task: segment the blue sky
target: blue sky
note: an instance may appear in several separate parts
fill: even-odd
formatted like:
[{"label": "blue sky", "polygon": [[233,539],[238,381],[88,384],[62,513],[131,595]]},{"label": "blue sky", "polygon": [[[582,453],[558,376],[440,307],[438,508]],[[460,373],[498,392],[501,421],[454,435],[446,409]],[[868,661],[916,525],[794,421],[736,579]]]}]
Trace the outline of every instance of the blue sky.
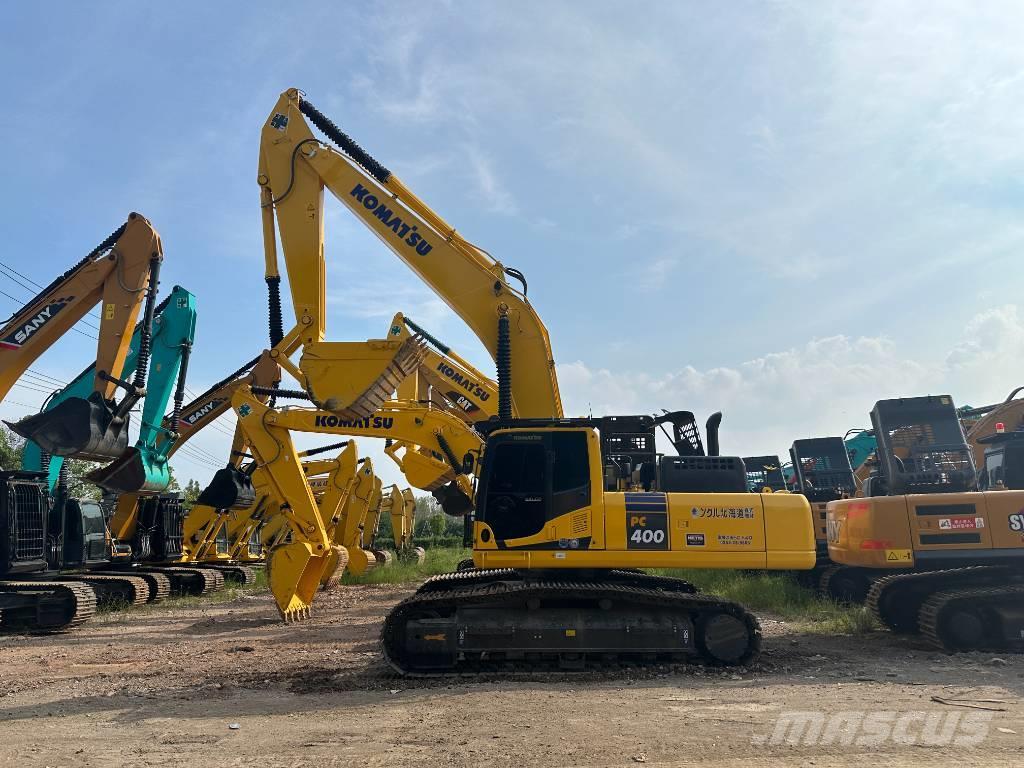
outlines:
[{"label": "blue sky", "polygon": [[[646,412],[661,407],[725,412],[722,448],[740,453],[784,452],[792,439],[865,425],[873,401],[885,397],[950,391],[959,402],[993,402],[1018,384],[1024,329],[1017,297],[1024,294],[1024,272],[1014,267],[1024,239],[1024,47],[1024,14],[1016,3],[894,2],[655,2],[637,5],[580,2],[21,4],[7,12],[0,39],[6,110],[3,153],[3,262],[43,283],[77,260],[136,209],[151,219],[165,241],[164,289],[178,282],[198,294],[199,326],[189,385],[196,393],[260,351],[266,339],[256,164],[260,127],[282,89],[297,87],[471,240],[528,275],[531,298],[551,332],[568,412]],[[346,211],[328,199],[329,339],[379,338],[393,312],[403,310],[486,369],[494,367],[461,322]],[[205,480],[228,448],[225,429],[208,431],[174,464],[179,476]],[[66,381],[93,353],[74,333],[33,367]],[[0,405],[0,417],[20,416],[44,395],[21,386]],[[379,459],[385,480],[399,478]],[[0,295],[0,315],[15,306]]]}]

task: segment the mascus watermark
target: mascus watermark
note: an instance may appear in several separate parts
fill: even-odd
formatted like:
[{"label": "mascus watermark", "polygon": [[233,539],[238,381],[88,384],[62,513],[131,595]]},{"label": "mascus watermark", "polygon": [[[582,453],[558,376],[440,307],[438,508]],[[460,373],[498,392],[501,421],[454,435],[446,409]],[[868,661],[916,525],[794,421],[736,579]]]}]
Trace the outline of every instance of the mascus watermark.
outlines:
[{"label": "mascus watermark", "polygon": [[972,747],[981,744],[987,736],[994,713],[985,711],[970,712],[898,711],[843,711],[832,714],[809,711],[797,711],[783,712],[775,723],[772,733],[753,735],[752,743],[759,746],[845,746],[874,747],[888,743],[912,746],[949,746]]}]

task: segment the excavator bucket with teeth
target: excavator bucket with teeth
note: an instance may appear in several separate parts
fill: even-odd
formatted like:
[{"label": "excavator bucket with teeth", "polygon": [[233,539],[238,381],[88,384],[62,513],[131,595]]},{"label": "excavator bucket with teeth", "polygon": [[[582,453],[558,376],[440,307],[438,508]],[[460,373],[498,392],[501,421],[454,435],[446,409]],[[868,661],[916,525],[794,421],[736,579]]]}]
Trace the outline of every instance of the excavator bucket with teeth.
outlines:
[{"label": "excavator bucket with teeth", "polygon": [[389,399],[403,380],[417,369],[426,356],[426,344],[418,337],[408,337],[404,341],[390,340],[373,340],[365,342],[323,342],[306,345],[300,364],[310,383],[312,393],[321,407],[349,419],[360,419],[369,417]]},{"label": "excavator bucket with teeth", "polygon": [[107,461],[121,456],[128,447],[128,418],[116,419],[112,409],[99,393],[94,393],[87,398],[72,397],[65,400],[51,409],[22,419],[15,423],[6,422],[14,432],[40,446],[43,452],[56,456],[68,456],[90,460]]},{"label": "excavator bucket with teeth", "polygon": [[256,493],[251,479],[248,475],[232,465],[228,466],[217,471],[209,484],[200,494],[196,501],[197,505],[204,505],[217,509],[243,510],[251,507],[255,502]]},{"label": "excavator bucket with teeth", "polygon": [[314,597],[320,586],[331,559],[330,553],[315,555],[313,545],[301,542],[294,542],[272,548],[268,555],[267,568],[269,585],[280,613],[286,622],[308,618]]},{"label": "excavator bucket with teeth", "polygon": [[140,492],[160,493],[166,489],[170,482],[169,466],[166,460],[158,457],[149,450],[130,447],[117,459],[106,466],[97,469],[87,474],[86,478],[106,491],[118,494]]}]

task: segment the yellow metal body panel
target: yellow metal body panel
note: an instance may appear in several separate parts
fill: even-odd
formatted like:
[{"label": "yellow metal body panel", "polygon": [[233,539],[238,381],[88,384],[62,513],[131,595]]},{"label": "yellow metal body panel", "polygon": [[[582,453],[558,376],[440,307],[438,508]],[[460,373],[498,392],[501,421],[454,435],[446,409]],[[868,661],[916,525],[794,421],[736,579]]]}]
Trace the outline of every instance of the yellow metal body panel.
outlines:
[{"label": "yellow metal body panel", "polygon": [[[578,510],[551,521],[541,536],[504,542],[509,549],[498,549],[492,535],[489,545],[482,544],[480,535],[486,526],[476,522],[474,560],[479,567],[552,568],[682,568],[799,570],[813,568],[816,559],[809,505],[803,496],[792,494],[733,494],[685,493],[651,494],[665,499],[667,522],[667,548],[660,550],[630,549],[628,531],[643,532],[648,514],[641,508],[627,511],[626,493],[604,493],[602,499],[588,508]],[[587,548],[572,548],[571,540],[590,535],[594,537]],[[541,545],[564,541],[570,542],[564,548],[540,549]],[[627,494],[634,499],[642,494]]]},{"label": "yellow metal body panel", "polygon": [[969,560],[974,551],[982,557],[987,550],[1020,550],[1024,558],[1024,491],[994,491],[942,494],[913,494],[901,496],[861,498],[836,501],[828,503],[828,557],[838,563],[869,568],[913,568],[925,553],[947,553]]}]

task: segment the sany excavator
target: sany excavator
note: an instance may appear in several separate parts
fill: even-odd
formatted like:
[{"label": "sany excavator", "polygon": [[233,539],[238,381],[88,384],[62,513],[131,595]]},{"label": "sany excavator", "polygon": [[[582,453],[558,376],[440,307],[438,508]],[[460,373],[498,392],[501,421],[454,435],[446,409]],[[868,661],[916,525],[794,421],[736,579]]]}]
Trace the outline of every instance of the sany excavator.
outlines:
[{"label": "sany excavator", "polygon": [[882,623],[897,632],[919,632],[932,644],[948,650],[1024,650],[1024,491],[1003,490],[978,491],[974,461],[950,396],[928,396],[878,401],[870,414],[877,442],[875,471],[863,486],[864,497],[829,502],[827,516],[829,554],[831,559],[870,585],[865,604]]},{"label": "sany excavator", "polygon": [[[54,409],[8,424],[16,433],[38,444],[45,452],[57,456],[71,456],[102,461],[120,457],[127,447],[128,412],[145,393],[146,365],[140,363],[130,384],[112,373],[123,369],[136,319],[144,298],[153,311],[162,256],[160,237],[145,218],[133,212],[127,221],[75,266],[36,295],[0,331],[0,399],[34,361],[99,302],[101,306],[100,332],[92,391],[87,397],[71,397]],[[120,403],[113,401],[117,387],[125,388],[126,394]],[[149,358],[146,350],[139,361]]]},{"label": "sany excavator", "polygon": [[[176,285],[174,290],[153,312],[151,326],[142,321],[136,327],[120,378],[132,377],[145,351],[151,350],[148,362],[150,369],[139,437],[136,443],[110,465],[97,470],[89,475],[110,490],[161,492],[167,487],[170,477],[165,451],[158,450],[155,444],[159,429],[158,422],[174,393],[175,408],[180,408],[189,356],[194,337],[196,315],[193,294]],[[70,498],[63,477],[64,457],[45,455],[33,441],[27,441],[22,452],[22,469],[32,472],[48,471],[49,491],[53,499],[48,520],[49,556],[51,568],[62,571],[88,569],[89,573],[76,576],[93,586],[101,602],[132,604],[160,600],[170,593],[171,581],[161,573],[100,573],[96,571],[111,568],[112,560],[123,560],[127,553],[109,534],[101,506],[95,502]],[[96,371],[91,365],[64,388],[51,396],[44,405],[44,411],[52,410],[71,398],[85,399],[92,389]]]},{"label": "sany excavator", "polygon": [[[58,408],[10,425],[17,433],[40,444],[52,455],[108,460],[120,456],[127,446],[128,413],[144,392],[145,376],[129,384],[112,374],[122,370],[134,326],[144,298],[152,305],[163,255],[159,236],[144,216],[132,212],[127,221],[74,266],[43,289],[0,327],[0,396],[1,400],[29,366],[99,303],[100,326],[94,379],[87,398],[70,398]],[[0,480],[0,628],[34,631],[59,631],[76,627],[94,613],[97,595],[87,584],[47,578],[49,501],[45,477],[37,473],[2,472]],[[127,390],[120,404],[113,398],[119,385]],[[91,539],[83,534],[83,546]]]},{"label": "sany excavator", "polygon": [[[324,341],[323,189],[329,189],[429,284],[476,333],[497,363],[498,417],[481,435],[453,416],[430,408],[415,414],[401,403],[376,407],[360,429],[404,430],[407,443],[439,453],[459,477],[475,476],[474,559],[480,569],[433,579],[388,615],[383,632],[385,656],[404,672],[483,667],[512,661],[573,667],[603,660],[695,656],[723,663],[744,663],[758,655],[759,631],[756,619],[735,603],[696,593],[687,582],[636,573],[638,567],[810,568],[815,558],[808,501],[797,495],[748,493],[741,459],[717,456],[717,431],[708,435],[710,456],[703,453],[692,414],[563,419],[547,332],[524,296],[504,282],[509,270],[460,236],[295,90],[284,93],[263,128],[260,163],[267,275],[272,297],[278,278],[274,221],[281,236],[297,322],[296,329],[274,341],[282,362],[316,408],[276,409],[256,399],[263,392],[240,386],[231,401],[257,462],[266,469],[279,497],[287,500],[292,542],[269,553],[272,588],[285,561],[293,581],[274,596],[285,614],[307,611],[330,542],[291,439],[290,431],[333,433],[339,427],[350,430],[344,347]],[[659,456],[654,442],[658,423],[672,423],[678,456]],[[446,435],[443,424],[428,425],[424,413],[453,420],[459,427]],[[313,137],[304,115],[326,134],[335,148]],[[283,359],[301,344],[304,350],[298,366]]]}]

